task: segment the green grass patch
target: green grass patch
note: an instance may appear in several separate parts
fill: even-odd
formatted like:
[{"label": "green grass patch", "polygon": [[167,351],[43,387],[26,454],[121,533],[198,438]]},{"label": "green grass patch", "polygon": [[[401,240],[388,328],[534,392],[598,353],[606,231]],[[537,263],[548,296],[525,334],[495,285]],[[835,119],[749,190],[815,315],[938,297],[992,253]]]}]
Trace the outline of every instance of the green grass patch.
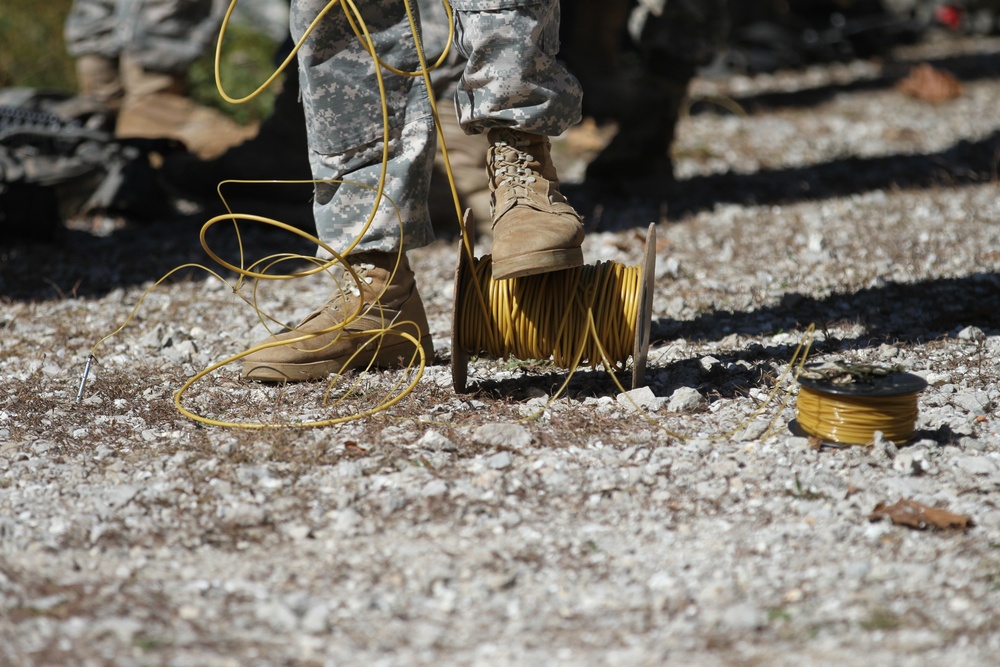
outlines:
[{"label": "green grass patch", "polygon": [[901,618],[889,609],[881,608],[875,608],[871,613],[869,617],[861,623],[861,627],[866,630],[883,630],[890,631],[899,629],[903,624]]},{"label": "green grass patch", "polygon": [[[223,44],[220,65],[221,81],[227,94],[234,98],[241,98],[253,92],[271,75],[275,67],[274,60],[275,42],[267,35],[248,26],[229,23]],[[274,86],[268,88],[257,97],[243,104],[235,105],[224,100],[217,89],[214,71],[215,49],[214,43],[209,51],[194,63],[189,73],[192,97],[205,105],[217,108],[231,116],[241,123],[260,121],[270,113],[276,93]]]},{"label": "green grass patch", "polygon": [[63,35],[63,25],[71,4],[71,0],[49,0],[43,3],[32,0],[3,0],[0,6],[0,87],[19,86],[39,88],[72,89],[76,86],[72,59],[67,55]]}]

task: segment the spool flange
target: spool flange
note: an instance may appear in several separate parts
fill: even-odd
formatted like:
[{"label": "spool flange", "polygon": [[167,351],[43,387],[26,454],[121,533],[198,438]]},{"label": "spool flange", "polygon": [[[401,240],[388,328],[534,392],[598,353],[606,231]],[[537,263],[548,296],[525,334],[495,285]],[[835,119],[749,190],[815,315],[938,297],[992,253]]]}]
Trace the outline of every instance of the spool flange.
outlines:
[{"label": "spool flange", "polygon": [[797,378],[799,384],[817,392],[848,397],[890,397],[917,393],[928,387],[925,379],[912,373],[891,370],[865,364],[846,365],[827,362],[816,362],[804,365]]},{"label": "spool flange", "polygon": [[[465,239],[459,246],[459,256],[455,271],[454,297],[452,328],[452,344],[451,355],[453,386],[455,393],[466,393],[467,387],[469,354],[460,345],[460,335],[459,328],[461,320],[458,310],[464,299],[463,286],[466,282],[465,277],[471,269],[471,259],[466,252]],[[467,240],[468,247],[474,250],[475,246],[475,228],[471,209],[466,209],[463,218],[463,226]]]},{"label": "spool flange", "polygon": [[646,364],[651,334],[652,304],[655,273],[656,247],[656,230],[655,223],[651,223],[648,228],[645,242],[644,255],[640,278],[641,285],[632,358],[633,368],[633,378],[632,385],[633,389],[643,386],[645,379]]}]

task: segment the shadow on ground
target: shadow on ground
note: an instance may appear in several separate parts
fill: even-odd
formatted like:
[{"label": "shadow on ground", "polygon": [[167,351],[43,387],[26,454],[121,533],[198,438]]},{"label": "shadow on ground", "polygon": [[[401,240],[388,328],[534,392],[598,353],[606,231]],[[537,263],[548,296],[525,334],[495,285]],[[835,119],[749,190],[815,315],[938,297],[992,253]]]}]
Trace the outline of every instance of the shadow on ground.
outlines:
[{"label": "shadow on ground", "polygon": [[820,300],[790,292],[775,306],[748,312],[718,311],[702,315],[691,321],[655,320],[652,329],[653,344],[680,338],[691,340],[718,340],[733,333],[756,336],[803,329],[814,323],[819,331],[840,323],[860,324],[867,331],[861,338],[838,340],[841,347],[855,347],[886,343],[922,343],[954,335],[964,328],[974,325],[990,335],[1000,333],[1000,273],[979,273],[962,277],[937,279],[909,284],[889,283],[847,294],[835,294]]},{"label": "shadow on ground", "polygon": [[[927,154],[882,156],[871,158],[848,157],[810,166],[757,171],[747,174],[730,172],[690,178],[641,198],[618,196],[603,183],[564,184],[563,189],[588,222],[591,229],[612,230],[667,220],[675,221],[723,203],[742,205],[773,205],[815,200],[894,188],[907,189],[962,186],[997,181],[1000,168],[1000,131],[981,140],[962,141],[943,151]],[[912,67],[924,62],[951,73],[964,82],[996,77],[1000,67],[1000,53],[977,53],[917,61],[900,60],[886,63],[881,76],[838,84],[829,84],[794,91],[765,93],[735,98],[731,101],[749,115],[781,108],[814,108],[841,94],[890,89],[907,75]],[[715,104],[695,101],[689,113],[727,112]]]},{"label": "shadow on ground", "polygon": [[[227,273],[203,249],[199,236],[204,223],[225,209],[214,207],[189,216],[176,215],[159,221],[131,222],[107,235],[96,235],[84,230],[65,228],[48,240],[19,241],[6,245],[0,239],[0,298],[28,301],[74,297],[98,298],[114,289],[158,280],[169,272],[185,264],[201,264],[220,272]],[[210,248],[225,260],[235,265],[240,265],[240,245],[247,263],[277,253],[314,254],[315,246],[295,234],[259,223],[240,221],[238,236],[231,221],[215,224],[206,236]],[[300,229],[312,219],[309,205],[295,207],[258,205],[234,206],[234,210],[274,217]],[[187,280],[203,278],[208,274],[197,269],[186,268],[173,275],[170,280]]]},{"label": "shadow on ground", "polygon": [[850,157],[815,165],[744,173],[731,172],[694,177],[680,182],[675,191],[640,200],[615,198],[593,184],[569,185],[564,187],[573,203],[589,222],[589,228],[608,231],[644,225],[663,219],[664,203],[667,219],[676,222],[687,216],[724,204],[752,206],[785,205],[803,201],[812,201],[888,189],[925,189],[974,185],[997,181],[1000,168],[1000,130],[979,141],[962,141],[943,151],[928,154],[883,156],[870,158]]},{"label": "shadow on ground", "polygon": [[[813,354],[839,352],[884,344],[918,344],[954,336],[965,327],[976,326],[988,335],[1000,335],[1000,273],[983,273],[963,277],[932,280],[909,284],[889,283],[847,294],[835,294],[820,300],[790,292],[775,306],[748,312],[715,311],[686,322],[662,318],[653,320],[650,364],[656,364],[657,349],[681,338],[692,342],[717,341],[733,334],[756,336],[774,334],[784,331],[804,331],[812,324],[825,335],[813,345]],[[718,363],[705,368],[699,355],[647,370],[647,380],[657,395],[668,396],[679,386],[710,387],[715,395],[728,398],[746,393],[750,388],[770,387],[773,377],[772,362],[789,363],[797,350],[797,345],[753,346],[726,354],[713,354]],[[552,395],[566,379],[566,371],[527,362],[520,366],[518,378],[469,382],[472,390],[492,397],[525,402],[541,394]],[[567,394],[574,397],[617,395],[618,389],[605,371],[579,368],[567,387]],[[834,325],[860,324],[865,334],[851,338],[838,338],[827,330]],[[631,372],[619,373],[619,381],[626,389],[630,387]],[[745,362],[740,368],[731,367],[735,362]]]},{"label": "shadow on ground", "polygon": [[[908,75],[912,67],[925,63],[950,73],[960,80],[966,82],[995,78],[1000,70],[1000,53],[976,53],[921,60],[898,60],[885,63],[880,76],[843,83],[834,83],[791,91],[761,93],[733,98],[732,102],[746,113],[751,114],[782,108],[805,108],[814,107],[829,101],[841,94],[886,90],[891,88]],[[691,106],[689,113],[721,112],[718,105],[695,101]]]}]

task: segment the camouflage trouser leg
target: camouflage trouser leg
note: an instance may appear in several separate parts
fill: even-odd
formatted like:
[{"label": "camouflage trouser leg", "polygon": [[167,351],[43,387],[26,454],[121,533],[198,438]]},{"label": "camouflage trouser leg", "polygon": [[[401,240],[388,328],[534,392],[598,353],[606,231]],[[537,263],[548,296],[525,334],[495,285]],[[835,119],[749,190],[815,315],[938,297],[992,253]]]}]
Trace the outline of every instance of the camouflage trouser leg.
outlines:
[{"label": "camouflage trouser leg", "polygon": [[[340,5],[335,7],[320,23],[299,51],[300,76],[313,176],[317,180],[346,182],[321,182],[316,185],[314,212],[318,237],[340,253],[361,235],[364,239],[356,251],[413,249],[434,240],[426,204],[435,147],[433,119],[423,79],[399,76],[383,69],[387,114],[384,124],[378,78],[371,58],[355,36]],[[382,60],[399,69],[414,72],[420,65],[402,0],[368,0],[358,6]],[[326,0],[294,0],[291,9],[291,32],[296,41],[326,4]],[[384,198],[376,203],[383,158],[385,123],[389,126]],[[371,225],[364,228],[374,209]]]},{"label": "camouflage trouser leg", "polygon": [[579,82],[554,58],[559,49],[559,0],[528,1],[524,0],[453,0],[457,33],[456,44],[468,61],[458,86],[457,101],[461,126],[469,133],[481,133],[493,127],[512,127],[528,132],[550,136],[561,134],[580,120],[582,93]]},{"label": "camouflage trouser leg", "polygon": [[610,107],[619,129],[610,143],[587,167],[587,180],[620,195],[666,199],[677,193],[671,151],[677,126],[690,83],[699,67],[709,64],[719,51],[729,31],[729,0],[638,0],[629,18],[629,32],[641,57],[641,70],[623,86],[617,79],[606,82],[596,78],[591,85],[621,91],[619,105]]},{"label": "camouflage trouser leg", "polygon": [[[344,183],[318,182],[315,189],[314,212],[318,238],[338,252],[346,250],[357,237],[363,236],[355,252],[375,250],[389,252],[408,250],[426,245],[434,240],[427,204],[427,199],[436,143],[432,117],[428,115],[407,123],[400,129],[391,131],[382,198],[373,217],[383,158],[381,139],[338,154],[327,154],[310,149],[310,163],[314,179],[336,179]],[[371,216],[372,220],[366,230],[365,225]]]},{"label": "camouflage trouser leg", "polygon": [[[352,182],[317,184],[314,211],[319,238],[340,252],[361,235],[364,239],[357,249],[391,251],[416,248],[431,242],[433,235],[427,210],[427,198],[435,148],[433,121],[422,79],[384,74],[389,132],[384,193],[396,205],[381,200],[367,231],[364,226],[374,208],[383,154],[383,123],[378,83],[370,56],[364,52],[339,7],[327,15],[298,54],[314,178]],[[552,0],[514,8],[522,0],[462,0],[456,7],[457,42],[470,60],[458,89],[465,130],[479,133],[491,127],[508,126],[547,135],[559,134],[579,120],[581,93],[575,79],[553,59],[558,47],[558,3]],[[402,0],[367,0],[360,8],[381,58],[401,70],[416,70],[418,62]],[[292,34],[297,40],[325,3],[320,0],[296,0],[292,5]]]},{"label": "camouflage trouser leg", "polygon": [[116,11],[116,0],[74,0],[64,26],[64,36],[69,54],[74,57],[90,54],[101,55],[110,58],[117,58],[121,51],[121,41],[118,32],[118,17]]},{"label": "camouflage trouser leg", "polygon": [[222,16],[213,10],[213,0],[75,0],[65,23],[65,36],[68,52],[74,57],[87,54],[99,55],[115,59],[125,54],[149,70],[167,72],[185,72],[192,62],[203,54],[216,36]]}]

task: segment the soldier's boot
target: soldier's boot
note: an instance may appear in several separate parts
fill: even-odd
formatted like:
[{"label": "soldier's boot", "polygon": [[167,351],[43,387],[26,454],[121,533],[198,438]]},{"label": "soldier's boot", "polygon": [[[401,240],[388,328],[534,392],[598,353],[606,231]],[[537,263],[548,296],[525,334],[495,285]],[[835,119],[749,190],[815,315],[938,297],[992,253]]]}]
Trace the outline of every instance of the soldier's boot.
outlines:
[{"label": "soldier's boot", "polygon": [[[465,209],[471,209],[475,221],[480,224],[478,231],[489,231],[491,193],[487,175],[482,166],[487,154],[487,139],[481,134],[467,135],[458,122],[453,103],[441,99],[438,103],[439,118],[459,200],[459,207],[464,215]],[[448,182],[442,150],[436,154],[428,202],[432,221],[438,230],[448,223],[456,230],[457,222],[454,199]]]},{"label": "soldier's boot", "polygon": [[352,369],[369,367],[396,368],[417,362],[418,346],[430,361],[433,357],[433,345],[422,300],[417,290],[414,275],[405,256],[392,253],[369,252],[347,256],[348,260],[360,279],[359,283],[346,270],[342,283],[325,304],[309,315],[292,330],[269,337],[259,344],[270,345],[244,357],[242,375],[245,379],[272,382],[317,380]]},{"label": "soldier's boot", "polygon": [[[299,98],[298,76],[293,73],[285,78],[275,101],[272,113],[261,123],[258,133],[215,158],[206,160],[192,154],[178,153],[165,156],[161,171],[162,178],[175,191],[201,199],[217,197],[219,183],[226,180],[264,181],[269,180],[308,180],[312,178],[303,108]],[[312,183],[267,184],[247,186],[233,184],[223,193],[234,193],[238,196],[251,191],[255,198],[295,202],[308,202],[313,192]]]},{"label": "soldier's boot", "polygon": [[84,54],[75,59],[75,67],[78,90],[80,94],[98,103],[107,110],[116,112],[121,107],[124,91],[119,71],[119,64],[117,59],[95,54]]},{"label": "soldier's boot", "polygon": [[586,178],[588,183],[621,195],[648,198],[666,198],[676,193],[676,182],[671,151],[680,114],[686,99],[687,82],[679,83],[668,82],[652,76],[646,76],[636,92],[637,98],[628,111],[618,119],[618,131],[607,146],[587,167]]},{"label": "soldier's boot", "polygon": [[493,235],[492,268],[494,280],[506,279],[577,267],[583,264],[582,244],[584,233],[581,217],[569,204],[559,190],[559,181],[551,158],[549,137],[503,128],[489,130],[487,170],[492,197],[492,215]]},{"label": "soldier's boot", "polygon": [[192,152],[206,159],[215,157],[256,133],[257,128],[241,126],[221,112],[201,105],[188,97],[186,76],[178,73],[150,71],[131,58],[123,57],[121,63],[121,75],[125,94],[118,117],[116,133],[119,137],[164,137],[179,140]]}]

